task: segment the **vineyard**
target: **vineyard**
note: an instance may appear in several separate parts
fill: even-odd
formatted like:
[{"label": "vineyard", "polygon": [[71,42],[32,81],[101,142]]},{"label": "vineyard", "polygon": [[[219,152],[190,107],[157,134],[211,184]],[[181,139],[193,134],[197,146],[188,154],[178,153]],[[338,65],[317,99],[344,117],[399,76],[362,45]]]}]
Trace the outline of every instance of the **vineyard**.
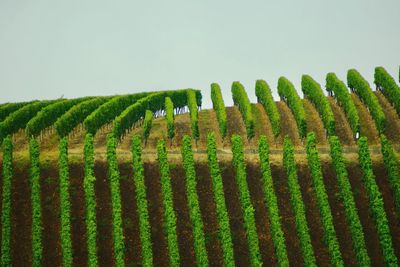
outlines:
[{"label": "vineyard", "polygon": [[[211,83],[208,96],[196,89],[187,89],[147,92],[113,96],[100,96],[0,104],[0,150],[1,247],[0,266],[399,266],[400,255],[400,85],[382,66],[374,69],[374,87],[356,69],[349,69],[343,80],[334,73],[327,73],[325,81],[316,81],[309,75],[301,76],[301,89],[284,77],[280,77],[275,88],[263,80],[256,80],[253,89],[246,88],[238,81],[233,82],[230,91],[234,106],[227,107],[219,84]],[[202,109],[202,100],[207,97],[212,100],[212,109]],[[276,91],[281,99],[274,99],[271,91]],[[249,95],[254,95],[258,103],[251,103]]]}]

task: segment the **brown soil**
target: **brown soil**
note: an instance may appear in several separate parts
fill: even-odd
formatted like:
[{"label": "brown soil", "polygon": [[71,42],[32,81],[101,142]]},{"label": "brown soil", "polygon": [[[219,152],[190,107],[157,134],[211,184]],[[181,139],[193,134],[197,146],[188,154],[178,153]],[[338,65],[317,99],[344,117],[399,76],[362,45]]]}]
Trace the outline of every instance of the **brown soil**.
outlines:
[{"label": "brown soil", "polygon": [[315,108],[313,104],[307,99],[303,99],[303,105],[306,113],[307,125],[307,131],[309,132],[313,131],[316,135],[317,140],[318,144],[324,145],[327,144],[326,131],[324,127],[323,123],[318,112]]},{"label": "brown soil", "polygon": [[396,111],[395,109],[381,92],[376,91],[375,94],[377,97],[385,115],[387,122],[387,126],[385,130],[385,135],[387,135],[387,138],[391,140],[392,142],[399,143],[400,141],[400,121],[399,116]]},{"label": "brown soil", "polygon": [[333,97],[328,97],[329,102],[335,118],[335,128],[336,134],[339,138],[342,144],[345,145],[354,145],[355,143],[354,139],[353,138],[353,133],[350,126],[348,122],[345,114],[342,108],[338,105]]},{"label": "brown soil", "polygon": [[356,94],[352,93],[351,95],[355,105],[358,111],[360,122],[360,132],[361,136],[366,136],[368,139],[369,144],[375,144],[379,143],[379,137],[378,139],[379,134],[375,125],[374,121],[365,105],[362,103],[360,99]]},{"label": "brown soil", "polygon": [[227,134],[226,139],[224,143],[229,145],[230,147],[231,143],[231,138],[233,134],[235,134],[240,135],[243,141],[243,143],[245,147],[249,147],[249,142],[248,142],[246,130],[244,122],[238,107],[234,106],[232,107],[228,107],[226,108],[227,116]]},{"label": "brown soil", "polygon": [[298,146],[302,144],[302,141],[299,135],[298,128],[294,117],[291,111],[285,102],[281,101],[277,102],[276,103],[279,112],[281,116],[280,118],[281,120],[281,132],[279,136],[277,138],[277,143],[283,144],[284,137],[287,135],[289,136],[295,146]]},{"label": "brown soil", "polygon": [[203,110],[198,113],[198,120],[199,132],[204,134],[200,134],[200,138],[198,144],[198,148],[205,149],[207,145],[207,137],[208,133],[213,132],[215,133],[217,147],[221,147],[222,145],[222,139],[220,133],[216,115],[215,111],[212,109],[208,109],[210,110]]},{"label": "brown soil", "polygon": [[262,105],[262,104],[257,103],[259,104],[252,104],[252,108],[255,124],[255,136],[254,138],[256,146],[258,141],[261,135],[266,135],[269,141],[269,142],[273,143],[275,140],[274,141],[274,136],[272,131],[272,127],[269,118]]}]

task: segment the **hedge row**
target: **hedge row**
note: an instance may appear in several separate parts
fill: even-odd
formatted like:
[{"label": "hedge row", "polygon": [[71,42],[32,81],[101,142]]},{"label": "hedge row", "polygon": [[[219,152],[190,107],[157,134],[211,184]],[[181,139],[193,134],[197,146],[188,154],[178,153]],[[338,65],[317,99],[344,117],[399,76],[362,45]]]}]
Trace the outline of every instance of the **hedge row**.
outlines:
[{"label": "hedge row", "polygon": [[233,82],[231,89],[234,104],[238,106],[242,116],[245,126],[246,126],[247,138],[250,139],[254,137],[254,120],[251,106],[250,101],[246,92],[243,86],[240,82]]},{"label": "hedge row", "polygon": [[12,140],[10,136],[9,136],[4,139],[3,144],[3,165],[2,198],[2,207],[1,224],[2,228],[1,237],[1,266],[12,266],[11,241],[11,187],[13,175],[13,147]]},{"label": "hedge row", "polygon": [[[198,104],[195,91],[191,90],[188,90],[187,93],[187,103],[190,113],[191,124],[192,136],[196,141],[199,139],[200,131],[199,133],[198,122]],[[174,103],[175,105],[175,100]]]},{"label": "hedge row", "polygon": [[271,123],[273,133],[276,138],[280,133],[281,129],[280,115],[275,102],[272,96],[271,90],[269,86],[266,81],[262,80],[257,80],[256,83],[255,88],[255,92],[257,97],[257,101],[262,104],[268,116]]},{"label": "hedge row", "polygon": [[161,187],[163,203],[164,211],[164,223],[165,233],[167,241],[168,247],[168,253],[170,266],[180,266],[180,260],[178,239],[177,235],[176,226],[177,219],[173,203],[173,193],[171,184],[171,180],[167,155],[165,144],[165,140],[159,140],[157,144],[157,160],[158,160],[161,178]]},{"label": "hedge row", "polygon": [[165,100],[165,110],[166,116],[167,128],[168,138],[171,139],[173,138],[175,134],[174,119],[174,106],[172,101],[170,97],[166,97]]},{"label": "hedge row", "polygon": [[376,179],[373,173],[372,163],[371,161],[367,138],[362,136],[358,141],[358,145],[359,149],[358,153],[359,155],[359,161],[361,168],[363,172],[363,177],[362,179],[368,195],[370,207],[371,212],[375,222],[379,238],[380,244],[384,259],[385,266],[397,266],[398,262],[394,251],[389,225],[386,214],[384,209],[384,205],[382,196],[376,183]]},{"label": "hedge row", "polygon": [[42,238],[41,201],[40,176],[39,144],[35,138],[31,138],[29,143],[30,165],[30,176],[31,192],[32,214],[32,266],[42,266],[42,249],[43,251]]},{"label": "hedge row", "polygon": [[316,137],[314,132],[310,132],[307,136],[306,149],[307,155],[308,165],[312,179],[312,185],[316,195],[317,204],[320,212],[322,225],[324,232],[324,240],[328,248],[329,253],[332,266],[345,266],[341,255],[340,248],[336,235],[335,228],[334,228],[332,212],[329,204],[328,197],[325,186],[319,157],[318,152],[316,146]]},{"label": "hedge row", "polygon": [[294,146],[287,135],[284,140],[283,164],[286,171],[288,183],[288,187],[290,195],[290,200],[295,217],[296,229],[299,237],[301,250],[302,252],[304,263],[307,266],[316,266],[316,260],[314,254],[310,235],[305,213],[305,208],[301,193],[300,186],[298,182],[298,177],[296,171],[296,166],[294,156]]},{"label": "hedge row", "polygon": [[84,150],[84,184],[83,184],[85,196],[85,203],[86,207],[85,211],[86,233],[87,244],[88,254],[88,266],[93,267],[98,266],[97,249],[97,230],[96,207],[95,184],[96,179],[94,175],[94,156],[93,135],[89,133],[85,135]]},{"label": "hedge row", "polygon": [[378,88],[382,90],[383,93],[395,108],[398,114],[400,114],[400,88],[396,83],[395,79],[382,67],[376,67],[375,69],[374,78],[374,82]]},{"label": "hedge row", "polygon": [[111,191],[112,222],[112,228],[114,247],[113,253],[115,262],[114,261],[115,266],[125,266],[124,253],[125,249],[124,240],[123,228],[122,215],[122,209],[120,189],[120,173],[118,167],[118,162],[116,153],[117,143],[115,138],[111,133],[107,137],[107,153],[108,171],[108,175]]},{"label": "hedge row", "polygon": [[14,112],[9,115],[4,121],[0,123],[0,144],[7,135],[11,135],[15,133],[19,130],[24,128],[30,119],[34,117],[41,109],[55,102],[56,101],[35,101],[26,105]]},{"label": "hedge row", "polygon": [[153,266],[153,257],[151,236],[150,227],[148,207],[146,192],[146,188],[144,174],[144,170],[141,153],[141,140],[139,135],[134,135],[132,142],[132,148],[133,170],[133,180],[135,187],[136,199],[138,208],[139,224],[139,233],[141,242],[142,262],[142,266]]},{"label": "hedge row", "polygon": [[92,98],[88,97],[84,97],[86,98],[81,98],[69,100],[63,100],[59,101],[47,106],[42,109],[27,123],[26,128],[26,132],[27,136],[34,137],[38,136],[42,130],[51,126],[56,122],[59,117],[66,113],[69,109],[78,104]]},{"label": "hedge row", "polygon": [[372,91],[369,84],[361,75],[358,71],[354,69],[350,69],[347,73],[347,81],[349,88],[355,91],[355,92],[366,105],[371,115],[375,122],[377,128],[380,133],[384,132],[386,125],[386,119],[381,107],[376,96]]},{"label": "hedge row", "polygon": [[224,266],[235,266],[233,246],[232,238],[230,229],[229,216],[226,205],[225,201],[224,188],[221,174],[218,161],[217,154],[217,149],[215,135],[214,133],[209,133],[207,140],[207,152],[208,164],[212,181],[213,188],[214,198],[216,205],[216,209],[217,217],[219,228],[219,238],[221,242],[221,246],[223,251]]},{"label": "hedge row", "polygon": [[247,182],[246,166],[245,161],[243,150],[243,143],[241,137],[235,134],[231,137],[233,158],[232,160],[236,174],[236,181],[239,191],[239,195],[241,207],[243,214],[244,219],[244,223],[250,255],[250,262],[252,266],[262,266],[262,261],[259,247],[259,243],[255,220],[254,209],[251,200]]},{"label": "hedge row", "polygon": [[328,135],[330,136],[335,134],[335,122],[334,115],[331,108],[330,104],[327,98],[324,94],[319,83],[318,83],[308,75],[303,75],[302,77],[301,84],[302,90],[305,96],[314,104],[318,111]]},{"label": "hedge row", "polygon": [[280,266],[290,266],[287,253],[287,249],[285,243],[285,239],[282,227],[279,213],[279,209],[277,199],[274,188],[273,180],[272,178],[269,160],[269,147],[268,142],[266,136],[260,136],[259,145],[259,154],[262,176],[263,187],[265,204],[268,210],[269,219],[271,227],[272,238],[274,246],[278,264]]},{"label": "hedge row", "polygon": [[335,73],[328,73],[326,77],[326,90],[331,93],[333,92],[334,96],[341,107],[343,107],[345,113],[350,126],[353,132],[354,137],[360,130],[359,115],[354,103],[348,90],[346,86],[342,81],[338,79]]},{"label": "hedge row", "polygon": [[356,257],[357,262],[359,266],[371,266],[371,262],[366,249],[366,245],[362,226],[358,214],[356,205],[348,175],[344,158],[343,157],[341,145],[338,136],[332,136],[329,138],[330,148],[330,155],[332,159],[332,163],[337,177],[339,188],[339,194],[344,206],[345,213],[347,224],[349,225],[352,241],[353,247]]},{"label": "hedge row", "polygon": [[70,190],[69,172],[68,157],[68,139],[69,138],[65,137],[60,140],[59,147],[59,168],[60,190],[60,206],[61,228],[61,245],[63,261],[63,266],[72,266],[73,262],[72,244],[71,235],[71,215]]},{"label": "hedge row", "polygon": [[103,126],[111,122],[127,108],[131,105],[136,102],[140,99],[149,95],[154,94],[151,92],[146,93],[140,93],[128,95],[118,96],[113,98],[105,103],[99,107],[86,118],[83,123],[87,132],[95,135],[98,130]]},{"label": "hedge row", "polygon": [[289,80],[284,77],[280,77],[278,81],[278,92],[281,99],[287,103],[293,114],[297,124],[299,132],[300,137],[303,138],[306,136],[307,130],[306,114],[303,105],[302,101],[297,93],[297,92],[293,85]]},{"label": "hedge row", "polygon": [[30,102],[22,102],[18,103],[10,103],[2,104],[0,107],[0,122],[1,122],[6,119],[9,115],[21,108],[28,104],[32,103]]},{"label": "hedge row", "polygon": [[80,103],[74,106],[70,109],[64,114],[58,118],[54,125],[56,129],[57,133],[60,137],[64,137],[68,135],[72,132],[74,128],[80,124],[94,111],[109,100],[110,100],[110,97],[95,97],[97,98],[90,99]]},{"label": "hedge row", "polygon": [[226,136],[227,132],[227,117],[225,105],[219,84],[215,83],[211,83],[211,98],[213,105],[213,109],[215,110],[217,119],[219,126],[219,130],[222,137],[223,138]]},{"label": "hedge row", "polygon": [[198,266],[208,266],[208,259],[206,247],[205,242],[204,230],[200,207],[197,192],[197,185],[195,167],[195,163],[193,158],[193,154],[191,142],[191,138],[186,134],[183,138],[183,144],[181,149],[182,159],[186,180],[186,190],[188,202],[189,212],[190,217],[192,225],[193,233],[195,255],[196,257],[196,262]]},{"label": "hedge row", "polygon": [[398,166],[398,160],[392,145],[387,138],[383,135],[381,135],[381,150],[383,157],[384,163],[388,172],[388,176],[390,185],[394,199],[397,215],[400,219],[400,174]]},{"label": "hedge row", "polygon": [[[188,99],[187,95],[188,91],[193,92],[195,100],[199,94],[201,99],[201,93],[197,90],[187,89],[185,90],[165,91],[154,93],[142,98],[127,108],[120,114],[115,119],[113,123],[113,134],[119,140],[126,131],[131,128],[133,124],[143,118],[146,110],[150,110],[154,112],[165,108],[165,98],[170,97],[173,103],[175,108],[181,108],[188,105]],[[196,106],[196,113],[197,111],[197,103]]]},{"label": "hedge row", "polygon": [[145,141],[146,144],[149,136],[152,126],[153,116],[153,112],[150,110],[146,110],[144,118],[143,129],[143,134]]}]

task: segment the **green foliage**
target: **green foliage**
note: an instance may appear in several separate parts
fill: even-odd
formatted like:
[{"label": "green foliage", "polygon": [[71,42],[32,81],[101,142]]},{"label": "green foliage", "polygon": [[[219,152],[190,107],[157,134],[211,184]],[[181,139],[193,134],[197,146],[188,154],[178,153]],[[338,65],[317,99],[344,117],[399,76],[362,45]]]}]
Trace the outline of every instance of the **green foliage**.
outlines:
[{"label": "green foliage", "polygon": [[233,245],[232,240],[230,229],[229,217],[225,203],[225,199],[223,183],[221,174],[218,162],[217,153],[217,148],[214,133],[209,133],[207,141],[207,152],[208,164],[212,180],[214,198],[216,205],[216,209],[217,217],[219,228],[219,238],[221,241],[222,251],[223,249],[224,266],[235,266],[234,257]]},{"label": "green foliage", "polygon": [[[99,107],[86,118],[83,123],[87,132],[95,135],[98,130],[103,126],[111,122],[127,108],[136,102],[140,99],[149,95],[153,94],[153,92],[146,93],[140,93],[128,95],[118,96],[113,98],[105,103]],[[117,139],[119,137],[116,135]]]},{"label": "green foliage", "polygon": [[382,67],[376,67],[375,69],[374,78],[374,82],[378,88],[380,88],[386,97],[395,108],[398,114],[400,114],[400,89],[396,82],[394,78],[390,76],[388,72]]},{"label": "green foliage", "polygon": [[367,138],[362,136],[358,141],[359,152],[358,152],[360,165],[363,172],[363,177],[362,179],[368,195],[370,207],[371,212],[374,219],[378,234],[381,248],[384,258],[384,262],[386,266],[397,266],[398,262],[394,251],[389,225],[385,211],[382,196],[376,183],[375,176],[373,173],[372,163],[371,161]]},{"label": "green foliage", "polygon": [[334,227],[332,214],[328,199],[328,197],[324,183],[321,166],[318,153],[316,146],[316,137],[314,131],[307,134],[306,153],[307,151],[308,167],[309,167],[312,179],[312,183],[316,196],[317,204],[320,212],[322,225],[324,232],[324,240],[328,248],[329,253],[332,266],[344,266],[344,264],[340,251],[339,245]]},{"label": "green foliage", "polygon": [[93,267],[98,266],[97,249],[97,229],[96,208],[95,183],[96,179],[94,175],[94,157],[93,134],[86,134],[85,138],[84,147],[84,170],[85,174],[83,187],[84,187],[86,209],[85,211],[86,233],[88,252],[88,266]]},{"label": "green foliage", "polygon": [[318,83],[308,75],[302,75],[301,85],[304,96],[308,98],[314,105],[318,111],[328,135],[335,135],[335,122],[334,115],[328,100],[324,94],[319,83]]},{"label": "green foliage", "polygon": [[246,92],[243,86],[240,82],[233,82],[231,89],[234,104],[237,105],[241,113],[244,123],[246,127],[247,137],[250,141],[254,136],[254,120],[251,107],[250,101]]},{"label": "green foliage", "polygon": [[247,240],[248,245],[250,253],[250,262],[252,266],[262,266],[262,262],[259,248],[259,244],[258,237],[255,220],[254,208],[251,202],[250,193],[248,187],[247,180],[246,167],[244,155],[243,150],[243,145],[241,137],[238,135],[234,134],[231,139],[232,143],[232,148],[233,158],[232,160],[236,174],[236,181],[239,191],[239,197],[244,219],[244,224],[246,232]]},{"label": "green foliage", "polygon": [[281,99],[287,103],[293,114],[297,124],[299,132],[300,137],[303,138],[306,136],[307,130],[306,113],[304,109],[302,101],[297,93],[297,92],[293,85],[289,80],[284,77],[280,77],[278,81],[278,93]]},{"label": "green foliage", "polygon": [[146,110],[144,120],[143,126],[143,130],[144,134],[143,133],[146,143],[149,137],[152,126],[153,116],[153,112],[150,110]]},{"label": "green foliage", "polygon": [[178,239],[176,229],[176,214],[173,205],[173,193],[171,184],[171,180],[168,161],[167,157],[167,153],[164,140],[159,140],[157,146],[157,159],[159,163],[160,172],[161,176],[161,187],[164,210],[164,224],[166,237],[168,246],[168,250],[169,260],[170,266],[180,266],[180,260]]},{"label": "green foliage", "polygon": [[19,103],[10,103],[2,104],[0,107],[0,122],[1,122],[7,118],[7,116],[8,116],[14,112],[28,104],[32,103],[30,102],[21,102]]},{"label": "green foliage", "polygon": [[300,246],[302,253],[305,266],[316,266],[316,262],[313,250],[308,226],[305,213],[305,208],[301,193],[300,186],[298,182],[298,177],[296,171],[296,166],[294,156],[294,146],[287,135],[284,140],[283,164],[286,171],[288,183],[288,187],[290,195],[290,200],[295,217],[296,227],[300,242]]},{"label": "green foliage", "polygon": [[371,115],[374,120],[379,133],[383,133],[385,129],[386,125],[386,119],[381,107],[376,96],[372,91],[369,84],[361,75],[358,71],[354,69],[350,69],[347,73],[347,82],[349,87],[357,94],[367,107]]},{"label": "green foliage", "polygon": [[187,93],[187,103],[190,113],[191,125],[192,133],[192,137],[196,140],[198,140],[200,134],[198,126],[198,103],[196,98],[196,94],[194,90],[188,90]]},{"label": "green foliage", "polygon": [[165,109],[167,125],[168,138],[171,139],[173,138],[175,134],[174,119],[174,106],[172,101],[170,97],[166,97],[165,100]]},{"label": "green foliage", "polygon": [[63,266],[72,266],[73,262],[72,246],[71,235],[71,220],[70,216],[71,212],[70,196],[69,192],[70,188],[69,176],[68,153],[68,140],[66,136],[60,140],[59,149],[59,166],[60,188],[60,206],[61,228],[61,244],[63,260]]},{"label": "green foliage", "polygon": [[273,133],[276,138],[280,133],[281,129],[280,115],[275,102],[272,96],[271,90],[269,86],[266,81],[262,80],[257,80],[256,83],[255,88],[255,92],[257,97],[257,101],[262,104],[268,116],[271,123]]},{"label": "green foliage", "polygon": [[32,210],[32,266],[42,266],[42,252],[43,248],[42,243],[42,237],[41,204],[40,174],[39,146],[37,140],[31,137],[29,144],[30,164],[31,164],[30,169],[31,196]]},{"label": "green foliage", "polygon": [[335,73],[328,73],[326,77],[326,90],[329,92],[334,92],[334,96],[341,107],[343,108],[350,126],[353,132],[354,137],[360,130],[360,126],[358,112],[345,84],[340,80],[336,77]]},{"label": "green foliage", "polygon": [[217,119],[219,126],[220,133],[223,139],[226,136],[227,132],[227,117],[226,110],[223,98],[220,87],[217,83],[212,83],[211,86],[211,97],[213,105],[213,109],[215,110]]},{"label": "green foliage", "polygon": [[147,198],[146,193],[146,187],[144,177],[144,171],[143,164],[141,156],[141,140],[139,135],[134,135],[132,143],[133,172],[133,179],[135,186],[136,199],[138,208],[140,238],[142,247],[142,266],[153,266],[153,257],[151,236],[149,219]]},{"label": "green foliage", "polygon": [[111,97],[95,97],[97,98],[90,99],[75,105],[65,113],[57,119],[54,125],[59,136],[64,137],[70,134],[74,128],[84,121],[87,116],[88,116],[95,110],[100,106],[108,101]]},{"label": "green foliage", "polygon": [[183,138],[183,144],[181,149],[183,165],[185,171],[186,181],[186,190],[188,202],[189,212],[193,230],[194,247],[196,259],[197,266],[208,266],[208,258],[205,243],[203,222],[202,220],[199,202],[197,192],[197,183],[196,179],[195,166],[191,142],[191,138],[186,134]]},{"label": "green foliage", "polygon": [[3,165],[2,198],[2,207],[1,224],[2,228],[1,237],[1,266],[12,266],[11,241],[11,188],[13,173],[13,146],[11,137],[7,136],[3,142]]},{"label": "green foliage", "polygon": [[352,191],[344,159],[343,157],[341,145],[338,136],[332,136],[329,138],[330,148],[330,153],[337,178],[339,186],[339,193],[342,200],[344,206],[346,219],[350,229],[353,247],[356,257],[357,262],[359,266],[371,266],[371,262],[366,249],[365,240],[362,226],[357,211],[357,209]]},{"label": "green foliage", "polygon": [[43,108],[57,101],[35,101],[31,103],[26,105],[25,105],[16,111],[10,114],[4,121],[0,123],[0,143],[7,135],[11,135],[15,133],[20,129],[23,129],[31,118],[32,118]]},{"label": "green foliage", "polygon": [[75,105],[92,98],[88,97],[84,97],[86,98],[81,98],[69,100],[58,101],[41,109],[26,125],[26,132],[27,136],[35,137],[39,135],[41,131],[48,127],[52,126],[57,120],[61,116],[66,113],[69,109]]},{"label": "green foliage", "polygon": [[[165,108],[165,98],[170,97],[174,104],[174,108],[180,108],[188,105],[187,91],[192,91],[196,100],[197,95],[201,95],[199,90],[185,89],[187,90],[163,91],[154,93],[142,98],[133,104],[128,107],[117,117],[115,119],[113,123],[113,133],[117,139],[120,139],[126,130],[130,129],[134,123],[144,117],[146,110],[150,110],[154,112]],[[197,111],[197,104],[196,106],[196,113]]]},{"label": "green foliage", "polygon": [[383,157],[384,163],[388,172],[388,176],[390,185],[393,195],[396,209],[398,218],[400,218],[400,175],[398,165],[398,161],[391,143],[389,141],[384,135],[381,135],[381,150]]},{"label": "green foliage", "polygon": [[111,133],[107,137],[107,154],[108,170],[108,174],[111,190],[112,219],[112,224],[114,247],[114,254],[115,266],[125,266],[124,253],[125,249],[124,240],[123,228],[122,223],[122,210],[120,188],[120,175],[118,167],[118,162],[116,152],[117,142],[115,138]]},{"label": "green foliage", "polygon": [[268,209],[269,220],[271,229],[272,238],[279,267],[280,266],[289,266],[289,262],[285,243],[285,239],[282,227],[279,213],[279,209],[277,199],[274,188],[273,180],[272,178],[269,160],[269,147],[268,142],[266,136],[261,136],[259,142],[259,155],[262,174],[262,178],[265,204]]}]

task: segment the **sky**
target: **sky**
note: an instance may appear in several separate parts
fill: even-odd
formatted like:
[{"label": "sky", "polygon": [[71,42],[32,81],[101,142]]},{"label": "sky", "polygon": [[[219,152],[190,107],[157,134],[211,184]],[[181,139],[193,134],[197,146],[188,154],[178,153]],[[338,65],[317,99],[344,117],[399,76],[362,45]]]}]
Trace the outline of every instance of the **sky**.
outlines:
[{"label": "sky", "polygon": [[210,84],[215,81],[220,84],[226,105],[233,105],[230,90],[233,81],[239,81],[244,85],[251,101],[256,102],[254,88],[256,79],[263,79],[268,82],[275,98],[278,99],[276,86],[280,75],[291,80],[301,96],[300,80],[302,74],[309,74],[324,87],[326,74],[333,71],[345,82],[347,69],[356,68],[373,86],[373,74],[375,66],[383,66],[397,80],[400,62],[400,0],[373,1],[369,0],[303,1],[213,1],[209,0],[195,1],[128,1],[74,0],[66,1],[44,0],[27,1],[0,0],[0,103],[38,99],[71,98],[83,96],[125,94],[146,91],[191,88],[201,89],[203,94],[203,107],[211,107]]}]

